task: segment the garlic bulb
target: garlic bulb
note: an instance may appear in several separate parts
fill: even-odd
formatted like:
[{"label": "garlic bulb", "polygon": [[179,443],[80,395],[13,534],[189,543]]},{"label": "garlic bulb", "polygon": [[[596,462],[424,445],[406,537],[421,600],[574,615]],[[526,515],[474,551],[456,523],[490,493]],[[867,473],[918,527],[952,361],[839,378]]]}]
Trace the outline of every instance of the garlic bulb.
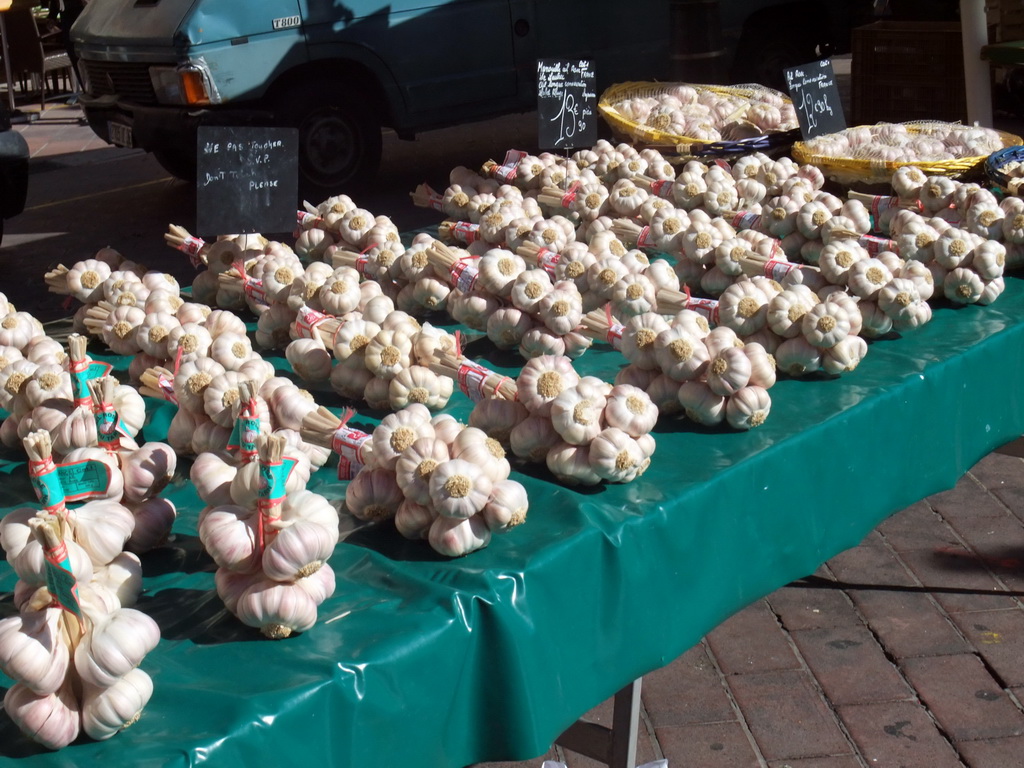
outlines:
[{"label": "garlic bulb", "polygon": [[134,724],[140,717],[153,692],[153,683],[149,675],[140,668],[134,668],[108,688],[85,687],[81,710],[82,720],[82,728],[89,737],[98,740],[103,740]]},{"label": "garlic bulb", "polygon": [[607,399],[593,388],[583,386],[582,382],[564,390],[552,401],[550,414],[552,425],[564,441],[574,445],[586,445],[602,430],[601,418]]},{"label": "garlic bulb", "polygon": [[646,392],[634,386],[624,384],[613,387],[608,396],[604,413],[605,420],[609,426],[618,428],[635,438],[652,431],[658,419],[658,410]]},{"label": "garlic bulb", "polygon": [[177,456],[173,449],[165,443],[152,441],[145,443],[134,451],[122,453],[120,465],[124,480],[124,500],[128,503],[137,503],[153,497],[160,493],[174,475],[177,464]]},{"label": "garlic bulb", "polygon": [[257,548],[259,520],[259,515],[244,507],[230,504],[226,504],[204,510],[200,520],[198,529],[200,542],[219,567],[234,571],[251,572],[258,567],[260,554]]},{"label": "garlic bulb", "polygon": [[437,512],[429,507],[406,498],[399,506],[394,518],[396,528],[403,537],[413,540],[427,539],[432,524],[438,516]]},{"label": "garlic bulb", "polygon": [[429,479],[434,470],[441,464],[450,460],[451,455],[447,445],[441,440],[435,437],[424,437],[416,440],[398,457],[395,468],[395,479],[406,499],[424,506],[430,505]]},{"label": "garlic bulb", "polygon": [[492,532],[500,532],[521,524],[525,521],[529,504],[526,489],[521,483],[510,479],[505,479],[494,484],[489,498],[481,512],[481,516]]},{"label": "garlic bulb", "polygon": [[48,694],[56,692],[61,686],[69,667],[70,658],[67,644],[60,636],[59,620],[63,609],[55,607],[34,611],[26,611],[0,621],[0,670],[17,683],[24,685],[37,694]]},{"label": "garlic bulb", "polygon": [[107,499],[91,501],[69,512],[68,520],[72,533],[73,540],[87,552],[95,567],[107,564],[122,551],[134,528],[135,520],[130,511],[118,502]]},{"label": "garlic bulb", "polygon": [[487,546],[491,537],[490,530],[481,516],[475,514],[467,518],[438,516],[431,525],[428,534],[428,541],[433,549],[443,555],[451,557],[460,557]]},{"label": "garlic bulb", "polygon": [[92,585],[98,587],[103,588],[115,595],[120,607],[130,607],[135,604],[142,589],[142,564],[138,556],[133,553],[125,551],[120,553],[108,563],[95,569]]},{"label": "garlic bulb", "polygon": [[154,497],[129,506],[136,521],[132,533],[125,546],[128,551],[136,553],[144,553],[164,544],[169,538],[177,513],[174,503],[168,499],[161,497]]},{"label": "garlic bulb", "polygon": [[262,556],[262,572],[271,579],[278,581],[293,581],[310,575],[323,566],[331,555],[339,539],[338,526],[328,527],[311,520],[298,519],[289,521],[282,521],[282,528],[276,531],[265,546]]},{"label": "garlic bulb", "polygon": [[481,511],[490,494],[493,484],[489,475],[479,472],[474,464],[468,461],[456,458],[442,463],[435,467],[428,482],[429,492],[433,507],[444,517],[469,518]]},{"label": "garlic bulb", "polygon": [[239,595],[235,607],[235,613],[244,624],[259,629],[264,636],[273,639],[283,639],[296,632],[303,632],[312,628],[316,621],[317,605],[312,596],[300,585],[294,582],[277,582],[267,578],[259,578]]},{"label": "garlic bulb", "polygon": [[160,638],[160,630],[155,621],[146,614],[130,608],[121,608],[109,614],[90,616],[91,626],[82,637],[75,651],[74,659],[76,670],[84,682],[101,687],[109,687],[137,666],[146,655],[155,648]]},{"label": "garlic bulb", "polygon": [[35,693],[25,685],[17,683],[7,690],[3,701],[4,709],[21,731],[33,740],[50,749],[59,749],[70,744],[78,737],[80,729],[80,718],[79,705],[70,685],[67,681],[57,692],[43,695]]},{"label": "garlic bulb", "polygon": [[363,467],[348,484],[345,493],[345,508],[354,516],[362,520],[375,521],[393,517],[404,498],[402,491],[398,485],[393,470],[381,467],[372,468]]},{"label": "garlic bulb", "polygon": [[600,478],[612,482],[628,482],[644,471],[649,464],[649,460],[635,439],[624,431],[615,427],[608,427],[597,434],[589,445],[588,459],[593,470]]},{"label": "garlic bulb", "polygon": [[546,454],[545,461],[548,468],[560,483],[571,485],[595,485],[601,483],[601,478],[592,468],[589,461],[589,446],[571,444],[563,441],[556,444]]}]

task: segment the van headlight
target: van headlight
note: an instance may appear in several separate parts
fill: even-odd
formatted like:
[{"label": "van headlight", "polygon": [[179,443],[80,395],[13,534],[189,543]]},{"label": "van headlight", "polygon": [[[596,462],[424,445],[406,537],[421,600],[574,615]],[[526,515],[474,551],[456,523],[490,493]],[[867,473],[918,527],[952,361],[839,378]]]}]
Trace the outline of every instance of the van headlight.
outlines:
[{"label": "van headlight", "polygon": [[166,104],[178,104],[192,106],[214,104],[220,101],[208,69],[203,62],[192,61],[175,67],[155,66],[149,68],[150,76],[158,102]]}]

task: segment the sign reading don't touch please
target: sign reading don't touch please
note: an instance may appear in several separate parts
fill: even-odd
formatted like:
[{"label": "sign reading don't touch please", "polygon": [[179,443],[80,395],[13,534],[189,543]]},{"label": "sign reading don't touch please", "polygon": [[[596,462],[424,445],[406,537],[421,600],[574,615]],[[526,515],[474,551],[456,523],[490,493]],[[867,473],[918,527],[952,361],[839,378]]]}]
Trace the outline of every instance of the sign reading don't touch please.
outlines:
[{"label": "sign reading don't touch please", "polygon": [[203,126],[197,130],[197,230],[199,235],[206,237],[225,234],[269,233],[288,232],[294,228],[296,204],[298,197],[298,132],[296,128]]}]

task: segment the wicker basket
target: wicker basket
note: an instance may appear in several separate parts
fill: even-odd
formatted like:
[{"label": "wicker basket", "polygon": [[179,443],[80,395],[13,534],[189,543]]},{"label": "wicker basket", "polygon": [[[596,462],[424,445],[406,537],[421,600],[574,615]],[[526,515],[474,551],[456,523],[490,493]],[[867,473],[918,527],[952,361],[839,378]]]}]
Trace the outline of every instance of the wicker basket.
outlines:
[{"label": "wicker basket", "polygon": [[724,156],[746,154],[792,144],[801,135],[795,124],[785,130],[733,141],[710,141],[663,131],[651,126],[640,124],[621,113],[615,106],[627,99],[639,97],[656,97],[664,94],[672,87],[685,85],[699,91],[709,91],[746,100],[751,105],[765,100],[758,96],[765,96],[791,103],[790,99],[780,92],[758,85],[750,84],[725,86],[679,83],[626,82],[610,86],[601,96],[597,107],[615,134],[632,142],[660,148],[667,148],[682,155],[703,156]]},{"label": "wicker basket", "polygon": [[[984,164],[989,155],[972,156],[942,161],[885,161],[821,155],[811,152],[804,142],[795,142],[791,156],[799,163],[813,165],[821,169],[825,176],[841,184],[866,183],[870,184],[889,183],[895,170],[904,166],[915,166],[928,175],[939,175],[954,178],[967,178],[984,173]],[[948,128],[949,124],[933,121],[903,123],[911,133],[925,133],[940,125]],[[1002,131],[997,131],[1005,147],[1021,144],[1021,137]]]},{"label": "wicker basket", "polygon": [[1024,162],[1024,146],[1014,145],[992,153],[985,162],[985,172],[988,179],[1004,191],[1010,192],[1012,178],[1004,172],[1003,168],[1012,162]]}]

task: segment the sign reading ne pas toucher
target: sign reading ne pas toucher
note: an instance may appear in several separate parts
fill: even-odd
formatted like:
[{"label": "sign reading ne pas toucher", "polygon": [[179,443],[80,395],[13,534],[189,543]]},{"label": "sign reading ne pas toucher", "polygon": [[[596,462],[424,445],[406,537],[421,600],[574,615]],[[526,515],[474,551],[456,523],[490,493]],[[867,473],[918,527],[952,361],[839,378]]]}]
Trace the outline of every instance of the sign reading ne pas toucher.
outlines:
[{"label": "sign reading ne pas toucher", "polygon": [[294,228],[298,195],[298,132],[296,128],[204,126],[198,129],[197,158],[197,233],[202,236],[233,234],[290,232]]},{"label": "sign reading ne pas toucher", "polygon": [[809,139],[819,135],[842,131],[847,127],[831,59],[827,59],[784,70],[788,90],[796,110],[803,139]]},{"label": "sign reading ne pas toucher", "polygon": [[567,149],[592,146],[597,140],[597,117],[596,76],[590,60],[540,59],[537,64],[537,98],[539,122],[538,135],[538,146],[542,149]]}]

